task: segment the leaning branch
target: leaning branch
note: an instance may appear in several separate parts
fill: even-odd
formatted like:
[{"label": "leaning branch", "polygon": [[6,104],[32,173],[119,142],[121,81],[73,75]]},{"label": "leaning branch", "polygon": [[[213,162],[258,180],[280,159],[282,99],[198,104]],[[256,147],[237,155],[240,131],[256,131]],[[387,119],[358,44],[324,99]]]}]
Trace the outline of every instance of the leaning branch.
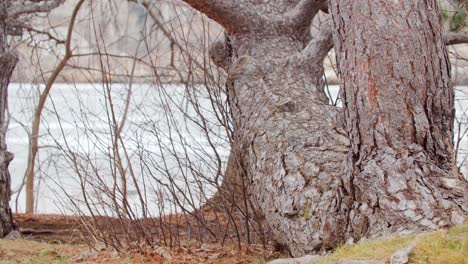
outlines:
[{"label": "leaning branch", "polygon": [[287,12],[283,15],[277,18],[276,23],[285,30],[293,30],[297,32],[296,34],[300,34],[300,35],[309,33],[310,26],[313,20],[317,13],[321,10],[327,13],[328,7],[328,0],[301,0],[293,9]]},{"label": "leaning branch", "polygon": [[30,141],[27,166],[25,174],[26,180],[26,213],[34,213],[34,197],[33,193],[34,189],[35,163],[37,154],[39,147],[39,134],[42,112],[53,85],[61,72],[65,67],[72,56],[72,46],[71,48],[72,35],[79,11],[85,0],[79,0],[73,11],[67,31],[67,37],[65,41],[65,54],[56,67],[47,81],[45,88],[40,95],[38,103],[35,109],[32,125],[31,142]]},{"label": "leaning branch", "polygon": [[65,0],[54,0],[50,1],[46,0],[41,0],[43,1],[33,1],[38,3],[25,4],[24,1],[17,1],[16,4],[15,4],[8,8],[8,16],[11,18],[18,17],[16,16],[27,14],[45,12],[49,12],[56,8],[63,3],[64,3]]},{"label": "leaning branch", "polygon": [[449,32],[444,35],[445,37],[445,43],[446,45],[450,45],[463,44],[468,43],[468,32]]},{"label": "leaning branch", "polygon": [[262,16],[255,7],[250,2],[241,0],[182,0],[197,10],[201,12],[224,27],[228,32],[242,32],[251,31],[262,24],[265,21]]},{"label": "leaning branch", "polygon": [[310,63],[317,64],[322,63],[328,53],[333,47],[333,33],[332,26],[330,20],[327,20],[321,25],[320,30],[316,35],[303,50],[300,55],[300,59],[306,63]]}]

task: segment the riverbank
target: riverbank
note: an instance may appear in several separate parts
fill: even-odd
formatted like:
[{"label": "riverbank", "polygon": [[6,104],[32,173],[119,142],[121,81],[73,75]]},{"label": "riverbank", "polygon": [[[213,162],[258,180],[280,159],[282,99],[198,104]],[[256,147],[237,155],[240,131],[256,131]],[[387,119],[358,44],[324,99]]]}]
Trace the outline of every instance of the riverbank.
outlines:
[{"label": "riverbank", "polygon": [[[215,264],[248,263],[263,264],[274,259],[285,258],[285,253],[277,252],[271,246],[251,245],[243,245],[240,250],[236,244],[196,243],[185,242],[175,248],[163,247],[144,248],[140,250],[131,250],[118,252],[99,244],[93,248],[86,245],[83,234],[77,231],[79,218],[74,216],[42,215],[31,216],[25,215],[14,215],[19,227],[23,234],[23,238],[15,240],[0,240],[0,263],[113,263],[162,263],[179,264],[200,263]],[[448,230],[440,230],[409,236],[394,236],[372,240],[365,240],[357,243],[344,245],[328,255],[321,257],[320,263],[347,263],[351,260],[357,260],[362,261],[352,263],[389,263],[391,256],[397,251],[413,245],[413,249],[409,256],[409,263],[444,263],[459,264],[468,263],[468,222],[463,225],[454,227]]]}]

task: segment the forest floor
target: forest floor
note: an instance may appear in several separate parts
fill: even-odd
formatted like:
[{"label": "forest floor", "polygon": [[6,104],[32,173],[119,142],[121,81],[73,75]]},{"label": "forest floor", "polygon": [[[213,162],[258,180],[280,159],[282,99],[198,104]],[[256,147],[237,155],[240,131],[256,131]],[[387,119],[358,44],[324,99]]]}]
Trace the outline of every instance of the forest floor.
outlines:
[{"label": "forest floor", "polygon": [[286,256],[283,254],[275,251],[272,246],[252,245],[241,245],[241,250],[235,243],[228,243],[224,245],[211,243],[186,243],[186,245],[171,249],[164,247],[153,248],[141,250],[132,250],[120,253],[115,250],[106,248],[102,245],[94,248],[89,247],[85,242],[90,242],[91,237],[83,237],[83,233],[80,228],[80,218],[73,216],[49,215],[36,215],[16,214],[14,217],[18,227],[23,236],[23,239],[11,240],[0,239],[0,264],[19,263],[43,264],[76,263],[150,263],[184,264],[197,263],[218,264],[251,263],[264,263],[266,259],[272,259]]},{"label": "forest floor", "polygon": [[[217,244],[199,244],[195,246],[178,247],[172,250],[163,247],[120,253],[114,250],[102,248],[92,249],[84,243],[84,238],[79,230],[78,225],[79,218],[70,216],[40,215],[31,216],[25,215],[15,215],[18,226],[25,238],[16,240],[0,240],[0,264],[7,263],[55,264],[64,263],[179,263],[227,263],[246,263],[265,264],[266,260],[286,257],[282,253],[274,251],[270,246],[264,247],[260,245],[243,245],[240,250],[236,244],[221,245]],[[440,230],[433,232],[410,236],[400,237],[395,236],[383,239],[370,240],[340,247],[334,252],[325,257],[330,261],[357,259],[377,260],[381,263],[388,263],[389,257],[396,251],[414,243],[415,247],[410,259],[410,263],[446,263],[461,264],[468,263],[468,222],[463,225],[446,230]]]}]

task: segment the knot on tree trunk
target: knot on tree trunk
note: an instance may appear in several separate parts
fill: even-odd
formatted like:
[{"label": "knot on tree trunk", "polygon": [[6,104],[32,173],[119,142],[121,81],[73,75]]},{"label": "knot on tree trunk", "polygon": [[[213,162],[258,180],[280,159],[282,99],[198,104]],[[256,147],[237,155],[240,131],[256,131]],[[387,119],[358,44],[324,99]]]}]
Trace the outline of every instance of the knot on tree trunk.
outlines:
[{"label": "knot on tree trunk", "polygon": [[216,41],[210,46],[209,50],[209,54],[212,61],[219,67],[227,71],[228,68],[231,62],[232,53],[232,49],[226,41]]}]

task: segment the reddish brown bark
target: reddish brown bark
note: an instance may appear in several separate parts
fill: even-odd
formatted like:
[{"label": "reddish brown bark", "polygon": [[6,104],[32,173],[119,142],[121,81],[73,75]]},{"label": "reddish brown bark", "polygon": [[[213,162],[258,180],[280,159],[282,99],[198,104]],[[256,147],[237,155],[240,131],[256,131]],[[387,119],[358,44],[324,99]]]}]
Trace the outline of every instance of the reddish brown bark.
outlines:
[{"label": "reddish brown bark", "polygon": [[[287,245],[294,256],[325,248],[331,248],[351,237],[358,238],[392,232],[404,233],[462,222],[466,211],[466,184],[455,170],[452,155],[453,91],[450,82],[449,67],[435,1],[367,1],[333,0],[331,7],[336,35],[336,42],[344,90],[343,95],[346,125],[342,122],[343,114],[341,110],[329,105],[323,89],[323,58],[331,47],[331,31],[324,27],[320,34],[307,43],[311,36],[304,36],[312,19],[322,7],[324,1],[302,0],[277,0],[267,2],[240,0],[230,2],[219,0],[187,2],[222,24],[228,31],[228,43],[214,45],[214,50],[224,58],[214,60],[228,71],[227,91],[234,124],[234,153],[240,153],[238,160],[244,171],[253,202],[264,212],[265,218],[277,240]],[[232,12],[233,21],[218,17],[223,12]],[[248,27],[237,26],[248,20]],[[241,14],[243,19],[235,20]]]},{"label": "reddish brown bark", "polygon": [[336,31],[335,44],[339,65],[346,124],[351,141],[347,173],[351,180],[349,188],[354,200],[349,216],[349,232],[357,238],[364,236],[374,236],[392,232],[405,233],[463,223],[467,207],[467,183],[456,169],[453,152],[454,91],[450,79],[450,66],[444,41],[437,2],[433,0],[403,1],[388,1],[384,0],[368,1],[332,0],[330,8]]}]

